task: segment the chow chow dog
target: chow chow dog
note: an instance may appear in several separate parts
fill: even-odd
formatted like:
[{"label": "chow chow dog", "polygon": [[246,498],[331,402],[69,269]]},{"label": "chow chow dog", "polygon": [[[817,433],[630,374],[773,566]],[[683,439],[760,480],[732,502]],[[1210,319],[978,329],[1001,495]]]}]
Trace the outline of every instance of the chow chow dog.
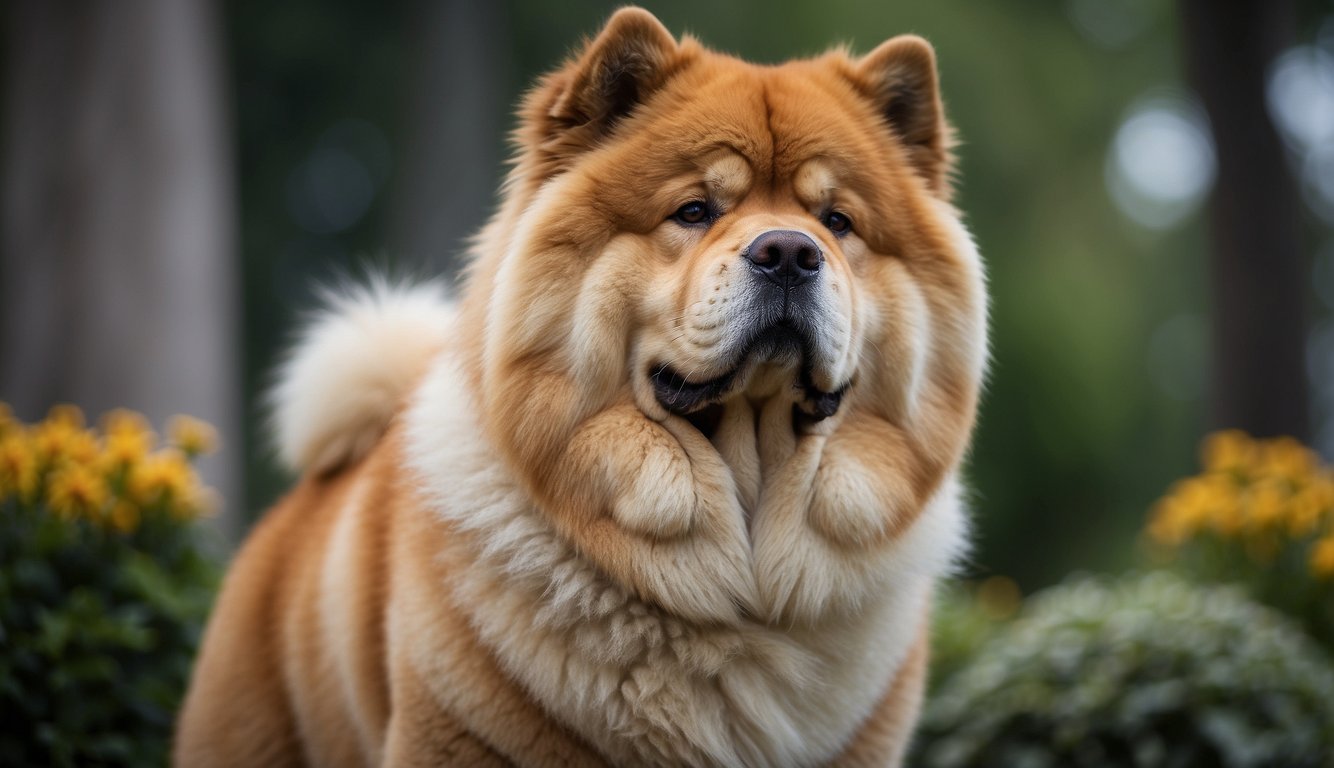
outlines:
[{"label": "chow chow dog", "polygon": [[920,37],[896,36],[860,58],[843,51],[774,66],[756,66],[671,35],[651,14],[634,8],[617,11],[599,35],[528,94],[520,110],[516,153],[499,209],[477,238],[456,304],[433,287],[380,284],[336,298],[296,346],[274,395],[279,453],[303,474],[298,486],[260,522],[234,561],[211,619],[180,720],[174,755],[179,766],[506,765],[894,765],[902,760],[922,698],[932,586],[960,554],[966,530],[959,480],[987,360],[983,264],[951,201],[951,131],[943,115],[933,51]]}]

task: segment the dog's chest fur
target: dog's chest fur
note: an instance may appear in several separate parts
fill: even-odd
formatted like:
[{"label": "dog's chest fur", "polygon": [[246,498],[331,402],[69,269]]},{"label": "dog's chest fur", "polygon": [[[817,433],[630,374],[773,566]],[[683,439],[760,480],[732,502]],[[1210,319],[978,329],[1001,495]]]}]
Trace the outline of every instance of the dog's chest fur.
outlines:
[{"label": "dog's chest fur", "polygon": [[677,619],[627,593],[586,562],[549,524],[481,435],[462,376],[447,355],[428,376],[406,418],[411,469],[433,511],[457,534],[451,540],[469,563],[447,585],[501,665],[550,713],[619,765],[806,765],[831,760],[880,700],[923,627],[931,585],[962,537],[962,517],[950,482],[890,554],[876,598],[824,625],[783,627],[747,619],[733,626],[700,626]]}]

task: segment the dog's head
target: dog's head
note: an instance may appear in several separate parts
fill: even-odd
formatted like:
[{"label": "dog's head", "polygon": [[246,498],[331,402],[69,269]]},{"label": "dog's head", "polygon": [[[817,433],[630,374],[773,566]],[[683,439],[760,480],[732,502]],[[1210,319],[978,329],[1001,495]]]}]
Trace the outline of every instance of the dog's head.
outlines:
[{"label": "dog's head", "polygon": [[603,410],[630,402],[654,422],[686,419],[710,438],[722,408],[744,402],[757,409],[776,398],[791,401],[796,431],[830,431],[859,411],[900,427],[936,476],[956,465],[966,445],[985,363],[985,302],[981,263],[950,202],[951,132],[942,111],[933,50],[918,37],[895,37],[859,59],[839,50],[815,59],[762,67],[707,50],[689,38],[679,42],[646,11],[626,8],[567,65],[545,78],[526,100],[516,136],[519,150],[504,206],[483,233],[468,296],[485,304],[486,328],[472,347],[489,430],[541,488],[542,476],[578,425]]}]

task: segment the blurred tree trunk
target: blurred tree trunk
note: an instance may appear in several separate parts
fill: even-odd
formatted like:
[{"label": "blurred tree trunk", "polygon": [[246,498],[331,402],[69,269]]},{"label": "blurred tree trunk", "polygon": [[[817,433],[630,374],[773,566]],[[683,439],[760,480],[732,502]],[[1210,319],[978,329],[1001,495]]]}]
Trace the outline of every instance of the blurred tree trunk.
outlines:
[{"label": "blurred tree trunk", "polygon": [[[27,418],[39,417],[53,402],[75,402],[93,416],[119,405],[143,411],[159,428],[172,413],[189,413],[213,422],[225,440],[220,452],[202,464],[205,479],[233,503],[240,499],[239,367],[236,353],[237,301],[229,122],[224,100],[220,22],[210,0],[9,0],[3,118],[3,167],[0,171],[0,396]],[[224,514],[220,526],[227,536],[236,535],[236,514]]]},{"label": "blurred tree trunk", "polygon": [[476,232],[492,210],[504,140],[504,119],[509,81],[503,4],[457,0],[417,4],[412,20],[413,76],[406,125],[407,140],[394,201],[391,246],[399,263],[434,273],[454,274],[465,238]]},{"label": "blurred tree trunk", "polygon": [[1215,427],[1238,427],[1259,435],[1289,434],[1309,440],[1305,302],[1310,271],[1299,245],[1300,202],[1285,160],[1283,146],[1266,109],[1266,80],[1271,62],[1292,41],[1295,23],[1292,0],[1182,0],[1180,7],[1189,82],[1202,98],[1210,120],[1218,158],[1218,174],[1209,209],[1212,244],[1213,403],[1211,416]]}]

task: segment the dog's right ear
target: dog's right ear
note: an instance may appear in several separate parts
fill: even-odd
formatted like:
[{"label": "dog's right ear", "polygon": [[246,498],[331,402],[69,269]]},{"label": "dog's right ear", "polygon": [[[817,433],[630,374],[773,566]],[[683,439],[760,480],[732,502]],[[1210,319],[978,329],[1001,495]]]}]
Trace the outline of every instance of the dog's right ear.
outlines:
[{"label": "dog's right ear", "polygon": [[618,120],[627,115],[664,82],[678,45],[661,23],[649,11],[630,6],[616,12],[596,39],[585,48],[575,66],[568,85],[550,109],[550,117],[572,127],[588,124],[602,131],[610,130]]},{"label": "dog's right ear", "polygon": [[522,112],[523,124],[518,135],[521,142],[542,152],[548,161],[562,159],[592,147],[667,81],[677,62],[680,47],[665,27],[648,11],[634,6],[616,11],[596,38],[587,44],[571,63],[546,78],[529,97]]}]

